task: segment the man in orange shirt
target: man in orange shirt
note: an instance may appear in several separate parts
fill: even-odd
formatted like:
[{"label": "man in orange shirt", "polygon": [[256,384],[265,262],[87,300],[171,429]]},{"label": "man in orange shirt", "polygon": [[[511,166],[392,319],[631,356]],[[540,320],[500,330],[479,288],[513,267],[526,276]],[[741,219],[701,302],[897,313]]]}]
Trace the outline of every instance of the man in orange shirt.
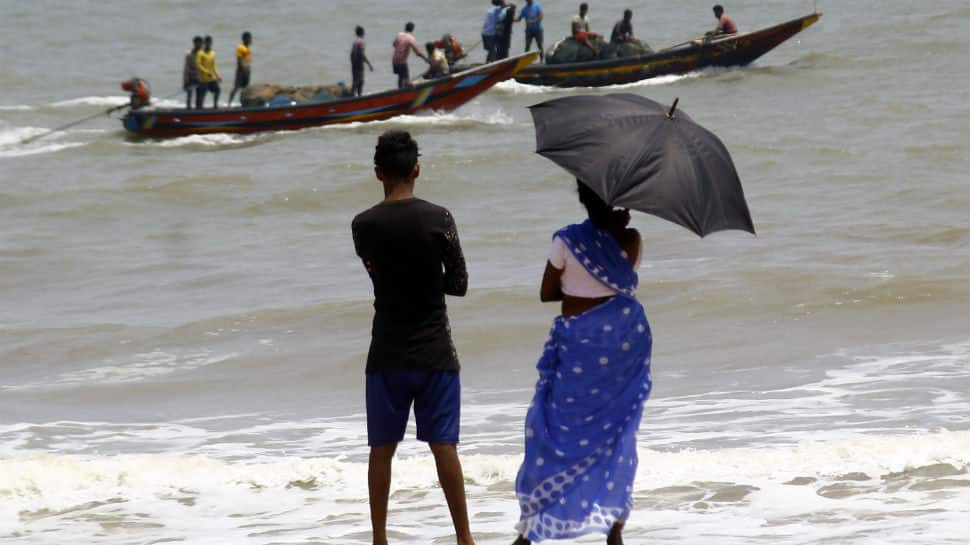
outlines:
[{"label": "man in orange shirt", "polygon": [[242,42],[237,46],[236,51],[237,65],[235,77],[234,86],[230,94],[227,107],[231,106],[235,94],[248,86],[250,82],[251,70],[251,49],[252,37],[250,32],[247,31],[242,34]]}]

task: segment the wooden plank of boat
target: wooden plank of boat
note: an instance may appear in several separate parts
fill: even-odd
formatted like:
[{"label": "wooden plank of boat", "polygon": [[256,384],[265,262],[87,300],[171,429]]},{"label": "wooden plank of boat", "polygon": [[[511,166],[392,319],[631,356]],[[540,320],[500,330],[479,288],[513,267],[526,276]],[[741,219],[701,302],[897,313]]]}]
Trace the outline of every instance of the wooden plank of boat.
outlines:
[{"label": "wooden plank of boat", "polygon": [[122,119],[123,126],[131,134],[149,137],[176,137],[197,134],[222,133],[248,133],[266,131],[294,130],[332,124],[381,120],[426,110],[449,111],[456,109],[496,84],[510,78],[537,59],[539,52],[532,52],[491,63],[422,83],[409,88],[326,102],[279,106],[209,109],[163,109],[147,108],[130,110]]},{"label": "wooden plank of boat", "polygon": [[821,13],[814,13],[769,28],[707,40],[693,40],[649,55],[576,63],[529,66],[518,72],[513,79],[525,84],[562,87],[593,87],[629,83],[663,75],[682,74],[710,66],[742,66],[747,65],[819,20]]}]

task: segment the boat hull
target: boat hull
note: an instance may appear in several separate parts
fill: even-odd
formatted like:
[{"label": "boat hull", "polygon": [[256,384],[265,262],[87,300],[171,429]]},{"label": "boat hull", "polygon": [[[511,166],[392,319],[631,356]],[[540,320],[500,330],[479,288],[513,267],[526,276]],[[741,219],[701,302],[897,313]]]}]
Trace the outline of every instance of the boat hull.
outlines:
[{"label": "boat hull", "polygon": [[123,126],[129,133],[141,136],[158,138],[217,133],[245,133],[292,130],[333,124],[381,120],[427,110],[451,111],[471,100],[494,85],[510,78],[537,58],[538,53],[534,52],[488,64],[465,71],[419,84],[409,89],[397,90],[321,103],[313,103],[283,106],[207,109],[141,109],[129,111],[122,120]]},{"label": "boat hull", "polygon": [[629,83],[659,76],[681,74],[707,67],[718,66],[742,66],[747,65],[814,23],[821,17],[821,13],[815,13],[774,26],[753,32],[728,36],[707,41],[691,42],[653,54],[640,56],[588,62],[551,65],[537,65],[524,68],[513,77],[516,81],[524,84],[563,87],[594,87]]}]

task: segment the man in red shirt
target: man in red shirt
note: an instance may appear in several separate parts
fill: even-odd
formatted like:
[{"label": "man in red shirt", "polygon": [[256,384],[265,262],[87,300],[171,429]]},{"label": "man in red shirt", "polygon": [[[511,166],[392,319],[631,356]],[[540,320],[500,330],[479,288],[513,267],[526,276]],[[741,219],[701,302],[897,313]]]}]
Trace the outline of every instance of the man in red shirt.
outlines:
[{"label": "man in red shirt", "polygon": [[398,88],[403,89],[411,86],[407,61],[408,55],[412,50],[419,57],[428,62],[428,58],[419,50],[417,42],[412,33],[414,26],[414,22],[407,22],[404,32],[398,33],[393,43],[394,52],[392,59],[393,72],[398,76]]},{"label": "man in red shirt", "polygon": [[730,34],[734,34],[738,32],[737,27],[734,21],[731,17],[724,13],[724,8],[719,4],[714,6],[713,7],[713,12],[718,20],[718,24],[712,34],[717,35]]}]

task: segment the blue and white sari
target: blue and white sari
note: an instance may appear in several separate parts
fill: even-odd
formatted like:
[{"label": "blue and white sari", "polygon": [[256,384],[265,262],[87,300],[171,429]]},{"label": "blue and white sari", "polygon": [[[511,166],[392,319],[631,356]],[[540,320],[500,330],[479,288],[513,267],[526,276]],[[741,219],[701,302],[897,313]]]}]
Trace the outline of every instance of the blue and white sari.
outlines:
[{"label": "blue and white sari", "polygon": [[527,413],[525,425],[525,457],[515,484],[521,511],[517,531],[531,541],[571,538],[594,532],[608,534],[614,523],[626,520],[632,507],[632,489],[637,466],[636,436],[644,403],[651,390],[650,365],[652,338],[645,312],[634,296],[639,279],[621,247],[609,233],[588,221],[562,229],[556,233],[590,274],[618,294],[594,308],[572,318],[556,317],[537,367],[539,374],[535,395]]}]

